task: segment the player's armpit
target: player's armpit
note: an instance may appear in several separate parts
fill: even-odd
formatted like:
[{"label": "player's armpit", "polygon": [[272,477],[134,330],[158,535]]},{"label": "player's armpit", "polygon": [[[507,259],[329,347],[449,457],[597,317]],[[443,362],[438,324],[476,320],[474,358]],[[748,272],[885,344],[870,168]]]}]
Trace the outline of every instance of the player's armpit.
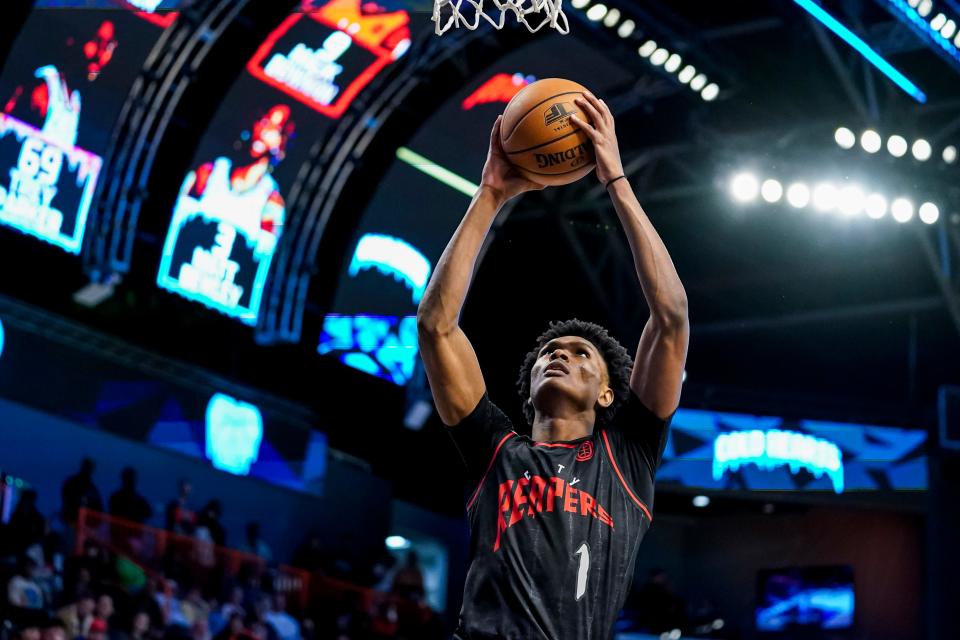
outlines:
[{"label": "player's armpit", "polygon": [[469,340],[458,325],[448,331],[434,330],[418,324],[419,348],[436,407],[444,425],[453,426],[459,423],[476,408],[486,389],[485,384],[476,354]]}]

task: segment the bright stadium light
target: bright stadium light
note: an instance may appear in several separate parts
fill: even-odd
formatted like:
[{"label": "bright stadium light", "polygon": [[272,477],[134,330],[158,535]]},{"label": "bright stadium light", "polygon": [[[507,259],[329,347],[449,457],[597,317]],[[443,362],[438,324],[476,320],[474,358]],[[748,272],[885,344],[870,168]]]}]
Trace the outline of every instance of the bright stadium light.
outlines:
[{"label": "bright stadium light", "polygon": [[893,156],[899,158],[904,156],[908,149],[908,144],[905,138],[899,135],[892,135],[887,142],[887,151]]},{"label": "bright stadium light", "polygon": [[586,15],[588,19],[595,22],[600,20],[604,18],[607,13],[607,7],[602,4],[596,4],[588,9]]},{"label": "bright stadium light", "polygon": [[932,0],[922,0],[917,7],[917,11],[921,17],[926,17],[932,12],[933,4]]},{"label": "bright stadium light", "polygon": [[953,145],[948,145],[950,146],[945,147],[942,153],[942,157],[944,162],[948,164],[952,164],[956,162],[958,155],[957,147]]},{"label": "bright stadium light", "polygon": [[924,202],[919,208],[918,213],[921,221],[927,224],[934,224],[939,218],[939,209],[933,202]]},{"label": "bright stadium light", "polygon": [[819,183],[814,189],[813,194],[813,200],[814,208],[823,212],[827,212],[836,208],[838,203],[839,194],[836,188],[831,183]]},{"label": "bright stadium light", "polygon": [[860,188],[854,185],[849,185],[840,190],[839,194],[838,207],[840,212],[846,215],[856,215],[862,212],[865,206],[865,194]]},{"label": "bright stadium light", "polygon": [[648,40],[638,48],[638,52],[641,56],[646,58],[651,56],[658,48],[658,46],[656,42],[652,40]]},{"label": "bright stadium light", "polygon": [[856,137],[853,131],[845,127],[839,127],[835,132],[835,140],[838,145],[839,146],[844,149],[851,149],[856,143]]},{"label": "bright stadium light", "polygon": [[690,82],[690,87],[695,91],[701,91],[707,83],[707,77],[702,73],[695,76]]},{"label": "bright stadium light", "polygon": [[619,21],[621,15],[619,10],[615,8],[611,8],[607,13],[603,20],[604,26],[611,28],[615,26]]},{"label": "bright stadium light", "polygon": [[759,191],[759,185],[756,177],[752,174],[744,172],[734,176],[730,183],[730,187],[731,193],[734,199],[740,202],[749,202],[755,200]]},{"label": "bright stadium light", "polygon": [[946,25],[947,21],[947,16],[942,13],[938,13],[930,22],[931,28],[938,32],[941,29]]},{"label": "bright stadium light", "polygon": [[664,64],[665,70],[671,73],[675,73],[679,69],[682,62],[682,58],[679,54],[673,53],[667,60]]},{"label": "bright stadium light", "polygon": [[669,53],[666,49],[662,48],[658,48],[650,57],[650,61],[652,65],[659,66],[664,64],[669,57]]},{"label": "bright stadium light", "polygon": [[905,198],[898,198],[891,203],[891,214],[896,221],[902,223],[908,222],[913,217],[914,209],[913,204]]},{"label": "bright stadium light", "polygon": [[633,20],[627,19],[620,26],[617,31],[618,35],[622,38],[627,38],[633,34],[635,30],[636,26]]},{"label": "bright stadium light", "polygon": [[685,84],[690,82],[694,77],[696,75],[696,71],[695,67],[691,65],[687,65],[682,69],[678,75],[678,79],[681,83]]},{"label": "bright stadium light", "polygon": [[702,89],[701,96],[704,101],[712,101],[716,99],[719,94],[719,86],[715,83],[711,83]]},{"label": "bright stadium light", "polygon": [[762,183],[760,192],[763,199],[771,204],[779,201],[783,194],[783,188],[780,182],[774,179],[767,179]]},{"label": "bright stadium light", "polygon": [[576,9],[582,9],[589,5],[590,0],[572,0],[571,5]]},{"label": "bright stadium light", "polygon": [[950,19],[945,24],[940,30],[941,35],[945,38],[949,39],[954,36],[957,32],[957,24],[954,20]]},{"label": "bright stadium light", "polygon": [[867,129],[861,134],[860,142],[863,149],[869,153],[875,153],[880,150],[882,143],[881,137],[875,130]]},{"label": "bright stadium light", "polygon": [[920,1],[921,0],[908,0],[908,3],[910,7],[915,8],[919,5]]},{"label": "bright stadium light", "polygon": [[387,547],[394,550],[402,550],[410,548],[412,544],[407,538],[397,535],[391,535],[386,538],[385,542]]},{"label": "bright stadium light", "polygon": [[810,201],[810,188],[804,183],[798,182],[793,184],[788,188],[786,196],[789,204],[796,208],[802,208],[807,206]]},{"label": "bright stadium light", "polygon": [[916,140],[913,144],[911,150],[914,157],[920,161],[925,161],[930,158],[932,151],[931,146],[927,140],[921,138]]},{"label": "bright stadium light", "polygon": [[880,219],[887,213],[887,200],[882,194],[876,193],[872,193],[866,198],[865,209],[867,216],[873,219]]},{"label": "bright stadium light", "polygon": [[692,503],[694,507],[701,508],[707,507],[710,503],[710,498],[705,495],[697,495],[692,499]]}]

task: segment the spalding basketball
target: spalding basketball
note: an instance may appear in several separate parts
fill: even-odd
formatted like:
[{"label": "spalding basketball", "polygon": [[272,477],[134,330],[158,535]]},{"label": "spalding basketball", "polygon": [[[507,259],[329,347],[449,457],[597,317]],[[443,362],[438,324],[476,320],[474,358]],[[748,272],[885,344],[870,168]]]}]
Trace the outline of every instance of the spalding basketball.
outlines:
[{"label": "spalding basketball", "polygon": [[500,131],[502,146],[512,164],[529,179],[540,184],[551,186],[568,184],[579,179],[591,171],[595,165],[593,144],[584,132],[570,121],[569,115],[574,114],[588,123],[589,118],[573,100],[587,90],[576,82],[558,78],[548,78],[531,83],[514,96],[505,108]]}]

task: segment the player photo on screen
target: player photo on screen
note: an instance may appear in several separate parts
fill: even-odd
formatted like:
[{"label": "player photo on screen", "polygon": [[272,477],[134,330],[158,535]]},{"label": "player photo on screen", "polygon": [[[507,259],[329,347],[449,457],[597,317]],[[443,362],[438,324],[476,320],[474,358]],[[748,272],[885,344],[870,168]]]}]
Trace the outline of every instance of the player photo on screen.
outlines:
[{"label": "player photo on screen", "polygon": [[29,17],[9,57],[0,84],[0,223],[51,243],[71,253],[79,253],[87,217],[114,122],[136,76],[163,27],[175,20],[176,12],[155,14],[133,4],[117,0],[111,7],[78,11],[65,11],[42,7],[42,2]]},{"label": "player photo on screen", "polygon": [[159,286],[207,305],[248,324],[255,324],[264,282],[283,226],[285,206],[279,185],[271,174],[273,167],[283,162],[287,142],[295,129],[288,106],[279,103],[259,117],[250,130],[241,133],[241,152],[237,157],[221,156],[203,164],[188,174],[182,185],[163,252],[159,277]]}]

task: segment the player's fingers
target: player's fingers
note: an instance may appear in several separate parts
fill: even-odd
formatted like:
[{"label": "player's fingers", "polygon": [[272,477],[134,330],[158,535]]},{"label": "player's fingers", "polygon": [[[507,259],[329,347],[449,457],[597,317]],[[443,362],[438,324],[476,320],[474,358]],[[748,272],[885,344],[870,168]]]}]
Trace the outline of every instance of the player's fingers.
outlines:
[{"label": "player's fingers", "polygon": [[571,114],[569,117],[571,121],[582,130],[583,130],[590,139],[593,140],[597,134],[596,130],[589,124],[575,114]]},{"label": "player's fingers", "polygon": [[594,128],[598,128],[605,123],[600,112],[586,99],[582,97],[576,97],[575,101],[583,110],[585,115],[589,117],[593,123]]},{"label": "player's fingers", "polygon": [[610,125],[612,122],[612,115],[609,109],[602,99],[599,98],[587,90],[583,95],[588,101],[598,112],[601,116],[602,122],[606,125]]}]

